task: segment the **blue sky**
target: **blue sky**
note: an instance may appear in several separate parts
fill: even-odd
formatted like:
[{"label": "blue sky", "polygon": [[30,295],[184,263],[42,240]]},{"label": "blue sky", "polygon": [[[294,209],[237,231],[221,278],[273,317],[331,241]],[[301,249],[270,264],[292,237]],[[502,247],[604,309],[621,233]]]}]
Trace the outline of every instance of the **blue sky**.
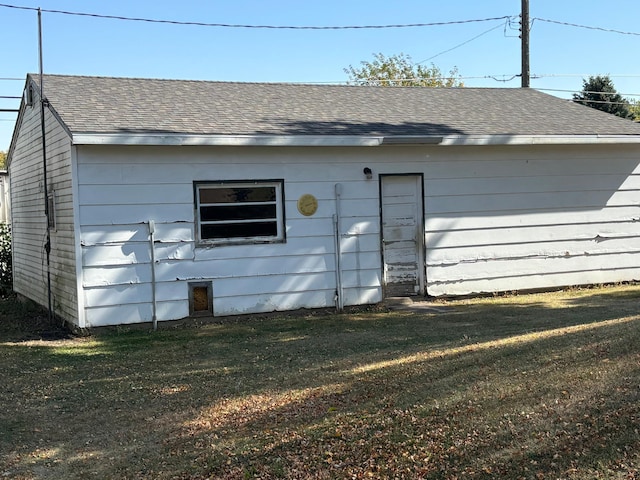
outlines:
[{"label": "blue sky", "polygon": [[[343,30],[287,30],[201,27],[136,22],[67,15],[43,12],[44,73],[234,81],[279,82],[345,82],[347,78],[344,68],[372,58],[372,53],[381,52],[388,55],[404,52],[417,62],[428,59],[446,72],[456,66],[467,87],[519,87],[520,78],[500,83],[519,73],[521,63],[517,21],[497,20],[431,27]],[[94,0],[0,0],[0,4],[108,15],[194,22],[263,25],[342,26],[445,22],[515,16],[520,13],[521,0],[231,0]],[[531,32],[531,84],[532,88],[580,91],[585,75],[610,74],[618,91],[640,100],[640,66],[637,61],[640,44],[640,35],[625,35],[546,22],[541,19],[640,33],[640,2],[632,0],[530,0]],[[26,73],[38,71],[38,37],[36,12],[0,6],[3,45],[0,49],[0,96],[21,96]],[[8,150],[16,114],[0,113],[0,150]],[[0,108],[17,108],[18,100],[0,99]],[[571,92],[544,90],[549,93],[568,98]]]}]

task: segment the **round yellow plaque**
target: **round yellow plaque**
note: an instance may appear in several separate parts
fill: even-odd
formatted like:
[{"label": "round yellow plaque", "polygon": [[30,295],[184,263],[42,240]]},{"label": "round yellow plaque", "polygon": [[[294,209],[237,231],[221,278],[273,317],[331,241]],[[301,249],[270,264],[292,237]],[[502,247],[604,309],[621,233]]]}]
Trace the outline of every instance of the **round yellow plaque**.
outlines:
[{"label": "round yellow plaque", "polygon": [[297,208],[301,214],[307,216],[311,216],[316,213],[318,206],[318,201],[313,195],[309,194],[303,194],[299,199],[297,203]]}]

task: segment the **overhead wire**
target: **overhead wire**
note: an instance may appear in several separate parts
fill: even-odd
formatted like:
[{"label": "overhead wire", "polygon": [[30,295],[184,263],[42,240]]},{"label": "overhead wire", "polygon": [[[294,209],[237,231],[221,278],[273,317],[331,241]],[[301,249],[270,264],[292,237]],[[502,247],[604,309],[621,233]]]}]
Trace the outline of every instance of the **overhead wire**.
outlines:
[{"label": "overhead wire", "polygon": [[[489,29],[463,42],[423,60],[414,63],[414,65],[421,64],[457,49],[499,28],[504,25],[506,36],[506,29],[511,27],[513,19],[519,17],[512,15],[473,19],[439,22],[396,24],[366,25],[328,25],[323,26],[303,25],[265,25],[214,23],[133,17],[51,9],[45,9],[0,3],[0,7],[31,11],[38,11],[55,14],[127,21],[192,26],[227,28],[305,30],[328,30],[371,29],[414,28],[466,24],[504,20],[504,22]],[[554,20],[538,17],[533,17],[531,23],[537,21],[573,27],[627,35],[640,36],[640,33]],[[458,79],[491,79],[498,82],[509,82],[520,76],[519,74],[511,75],[504,74],[466,77],[454,77]],[[22,81],[25,79],[16,77],[0,77],[0,81]],[[532,75],[532,78],[540,78],[558,76],[564,76],[561,74]],[[640,75],[614,75],[618,77],[640,77]],[[316,82],[319,83],[346,83],[342,82]],[[585,76],[576,74],[575,76]]]},{"label": "overhead wire", "polygon": [[336,30],[359,29],[376,29],[409,28],[439,26],[484,22],[506,19],[508,16],[440,22],[397,24],[369,25],[342,25],[324,26],[302,25],[264,25],[242,24],[216,23],[155,19],[139,17],[132,17],[69,11],[64,10],[44,9],[0,3],[0,7],[57,14],[128,21],[193,26],[225,28],[266,29],[311,30]]},{"label": "overhead wire", "polygon": [[[502,23],[489,29],[461,43],[455,46],[443,51],[436,54],[424,60],[414,63],[414,65],[418,65],[424,63],[463,46],[501,27],[503,25]],[[506,30],[506,25],[511,18],[510,16],[504,23]]]},{"label": "overhead wire", "polygon": [[[0,3],[0,7],[22,10],[43,12],[56,14],[128,21],[169,24],[178,25],[226,28],[286,29],[295,30],[331,30],[409,28],[452,25],[493,21],[498,20],[510,20],[515,16],[505,16],[451,21],[439,22],[371,25],[328,25],[323,26],[305,25],[271,25],[216,23],[159,19],[90,13],[64,10],[47,9]],[[634,32],[562,21],[538,17],[531,18],[531,24],[537,21],[565,26],[633,36],[640,36],[640,32]]]},{"label": "overhead wire", "polygon": [[539,21],[554,24],[579,28],[600,31],[609,33],[613,33],[625,35],[636,36],[640,36],[640,33],[636,32],[623,31],[615,29],[601,27],[595,26],[591,26],[579,24],[568,22],[560,21],[536,17],[531,20],[533,21]]},{"label": "overhead wire", "polygon": [[614,102],[603,100],[580,99],[571,99],[572,102],[584,104],[590,103],[593,104],[600,104],[621,105],[631,106],[633,105],[628,102]]},{"label": "overhead wire", "polygon": [[[595,75],[591,73],[570,73],[552,74],[548,74],[536,74],[537,78],[558,77],[588,77]],[[607,73],[606,76],[610,77],[633,78],[640,78],[640,74],[613,74]]]},{"label": "overhead wire", "polygon": [[563,89],[543,88],[536,88],[537,90],[548,91],[562,92],[569,93],[594,94],[609,95],[618,95],[627,97],[628,96],[639,96],[640,98],[640,93],[627,93],[613,92],[591,91],[587,91],[581,90],[583,91],[578,92],[574,90]]}]

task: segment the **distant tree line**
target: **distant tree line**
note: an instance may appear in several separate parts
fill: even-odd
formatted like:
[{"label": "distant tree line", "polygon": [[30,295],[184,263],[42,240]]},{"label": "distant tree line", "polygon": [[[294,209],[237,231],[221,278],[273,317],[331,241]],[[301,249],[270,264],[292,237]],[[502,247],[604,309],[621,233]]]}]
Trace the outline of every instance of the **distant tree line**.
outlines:
[{"label": "distant tree line", "polygon": [[[389,56],[377,52],[371,61],[361,61],[359,66],[350,65],[343,70],[349,77],[348,83],[356,85],[389,87],[393,86],[414,87],[465,87],[456,66],[447,74],[443,73],[437,65],[423,66],[422,62],[414,63],[409,55],[402,53]],[[640,100],[633,100],[627,99],[617,92],[609,75],[596,75],[583,80],[583,87],[581,92],[573,95],[574,102],[624,118],[640,121]]]}]

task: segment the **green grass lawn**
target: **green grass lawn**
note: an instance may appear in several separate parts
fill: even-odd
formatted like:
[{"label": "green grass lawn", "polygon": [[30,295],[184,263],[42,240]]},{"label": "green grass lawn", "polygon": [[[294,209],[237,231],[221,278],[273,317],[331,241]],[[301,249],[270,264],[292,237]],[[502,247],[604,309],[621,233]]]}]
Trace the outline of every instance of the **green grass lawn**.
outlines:
[{"label": "green grass lawn", "polygon": [[36,340],[16,326],[30,322],[36,313],[9,300],[0,301],[0,478],[25,479],[147,478],[152,479],[383,478],[640,479],[640,286],[620,286],[531,295],[452,301],[444,303],[451,308],[440,314],[373,311],[335,315],[318,312],[233,318],[205,325],[148,331],[123,329],[96,333],[91,337]]}]

